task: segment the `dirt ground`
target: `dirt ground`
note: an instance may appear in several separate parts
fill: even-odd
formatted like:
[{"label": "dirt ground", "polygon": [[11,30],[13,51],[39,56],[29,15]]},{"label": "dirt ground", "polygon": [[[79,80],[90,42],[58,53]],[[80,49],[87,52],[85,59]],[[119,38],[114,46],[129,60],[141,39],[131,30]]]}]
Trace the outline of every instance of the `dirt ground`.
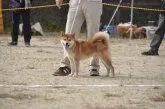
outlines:
[{"label": "dirt ground", "polygon": [[[100,77],[89,77],[89,67],[90,63],[88,59],[81,62],[80,73],[80,77],[58,77],[52,76],[52,73],[60,66],[60,62],[63,57],[63,50],[58,38],[56,32],[52,35],[47,35],[44,37],[36,36],[32,37],[31,47],[25,47],[24,44],[23,37],[19,37],[19,42],[17,47],[11,47],[6,45],[10,40],[10,34],[1,34],[0,37],[0,109],[165,109],[165,39],[160,47],[159,56],[142,56],[141,52],[149,49],[150,40],[144,39],[128,40],[130,39],[111,39],[111,51],[113,64],[115,68],[116,78],[105,77],[106,71],[102,63],[100,70]],[[42,85],[39,87],[31,87],[34,85]],[[17,85],[15,86],[9,86],[11,85]]]}]

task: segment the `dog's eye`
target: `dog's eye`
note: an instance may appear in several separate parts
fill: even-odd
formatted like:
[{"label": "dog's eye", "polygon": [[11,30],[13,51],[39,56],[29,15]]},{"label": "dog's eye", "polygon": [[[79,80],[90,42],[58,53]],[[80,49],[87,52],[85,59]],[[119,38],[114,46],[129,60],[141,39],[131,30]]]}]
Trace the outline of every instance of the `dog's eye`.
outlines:
[{"label": "dog's eye", "polygon": [[68,39],[63,39],[65,41]]},{"label": "dog's eye", "polygon": [[68,41],[71,41],[71,39],[68,39]]}]

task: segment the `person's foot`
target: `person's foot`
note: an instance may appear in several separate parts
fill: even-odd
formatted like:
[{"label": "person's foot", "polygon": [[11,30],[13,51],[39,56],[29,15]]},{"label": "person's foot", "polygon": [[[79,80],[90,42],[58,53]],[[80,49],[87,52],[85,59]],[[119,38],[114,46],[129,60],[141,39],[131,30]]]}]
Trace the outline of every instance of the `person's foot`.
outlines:
[{"label": "person's foot", "polygon": [[16,46],[17,44],[17,42],[13,41],[11,42],[9,42],[8,45],[11,46]]},{"label": "person's foot", "polygon": [[159,55],[158,52],[158,51],[150,49],[150,50],[143,52],[142,51],[142,55],[149,56],[155,56]]},{"label": "person's foot", "polygon": [[30,47],[30,42],[25,42],[25,46],[28,47]]},{"label": "person's foot", "polygon": [[67,76],[71,73],[71,69],[69,67],[65,66],[66,67],[61,67],[56,71],[51,75],[58,76]]},{"label": "person's foot", "polygon": [[91,69],[90,72],[90,76],[99,76],[99,72],[95,69]]}]

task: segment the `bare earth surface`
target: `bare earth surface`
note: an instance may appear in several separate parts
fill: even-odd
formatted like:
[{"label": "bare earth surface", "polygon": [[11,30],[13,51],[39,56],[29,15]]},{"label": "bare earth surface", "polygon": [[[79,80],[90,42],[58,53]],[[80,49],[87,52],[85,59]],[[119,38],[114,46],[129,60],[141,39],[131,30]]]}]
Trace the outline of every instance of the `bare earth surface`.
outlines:
[{"label": "bare earth surface", "polygon": [[[6,34],[1,34],[0,37],[0,109],[165,109],[165,39],[162,44],[159,52],[160,56],[142,56],[141,52],[149,49],[150,40],[142,39],[131,40],[127,39],[111,39],[111,51],[113,64],[115,68],[116,78],[105,77],[106,71],[102,63],[101,65],[100,72],[100,77],[89,77],[89,70],[90,60],[85,60],[81,62],[80,73],[80,77],[58,77],[52,76],[52,73],[60,66],[60,62],[63,57],[63,50],[58,37],[55,38],[53,35],[48,35],[43,38],[36,36],[32,38],[31,47],[25,47],[24,44],[23,37],[19,37],[19,43],[17,47],[13,47],[7,46],[7,42],[10,41],[10,35]],[[33,85],[42,85],[37,87]],[[11,85],[17,85],[15,86],[9,86]]]}]

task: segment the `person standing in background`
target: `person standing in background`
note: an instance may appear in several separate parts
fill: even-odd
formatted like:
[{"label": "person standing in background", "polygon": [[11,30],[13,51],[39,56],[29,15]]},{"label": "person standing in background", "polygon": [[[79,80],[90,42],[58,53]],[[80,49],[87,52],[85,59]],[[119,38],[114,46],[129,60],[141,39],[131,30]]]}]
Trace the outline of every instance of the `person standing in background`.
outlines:
[{"label": "person standing in background", "polygon": [[[84,21],[86,21],[87,29],[87,37],[88,39],[92,37],[95,33],[99,31],[100,24],[100,20],[102,12],[102,0],[70,0],[69,3],[69,9],[67,19],[66,28],[65,33],[75,33],[75,37],[78,38],[80,33],[81,28]],[[70,62],[66,54],[61,64],[60,68],[56,71],[55,71],[53,75],[56,76],[66,76],[70,74],[71,72],[70,66]],[[99,67],[100,69],[99,61],[98,57],[93,57],[92,61],[91,59],[90,71],[90,75],[93,76],[99,76]],[[63,2],[63,0],[55,0],[56,6],[60,9]]]},{"label": "person standing in background", "polygon": [[[150,44],[150,49],[148,51],[142,52],[142,55],[150,56],[154,56],[159,55],[158,52],[160,46],[165,34],[165,12],[161,12],[159,16],[159,24],[157,29],[152,40]],[[162,0],[162,3],[161,10],[165,10],[165,0]]]},{"label": "person standing in background", "polygon": [[[30,9],[25,9],[21,10],[14,10],[12,14],[12,29],[11,33],[12,41],[7,44],[11,46],[16,46],[18,43],[19,27],[20,22],[20,18],[22,17],[23,25],[23,31],[25,46],[30,46],[31,34],[31,30],[30,17],[30,13],[31,13]],[[31,4],[32,0],[9,0],[10,6],[13,8],[27,8],[31,6]]]}]

